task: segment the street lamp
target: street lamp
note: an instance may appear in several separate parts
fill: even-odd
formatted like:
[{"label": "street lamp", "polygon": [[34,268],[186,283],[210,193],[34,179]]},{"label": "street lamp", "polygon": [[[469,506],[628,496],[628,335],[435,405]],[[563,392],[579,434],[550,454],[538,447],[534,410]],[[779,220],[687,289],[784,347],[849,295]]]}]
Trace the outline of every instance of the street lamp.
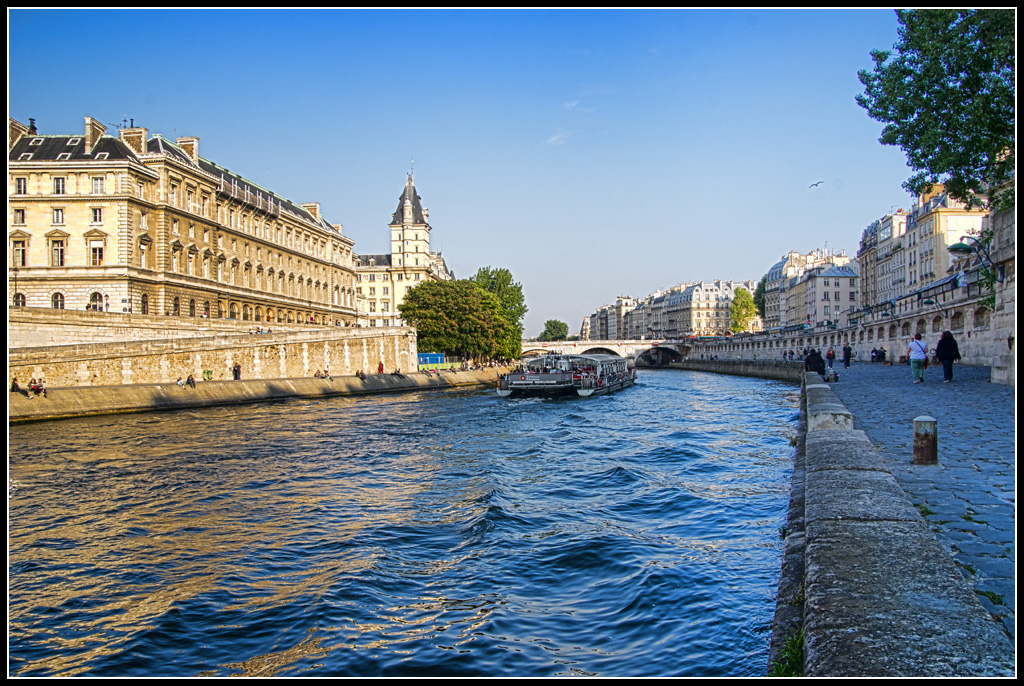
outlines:
[{"label": "street lamp", "polygon": [[[995,271],[996,281],[1000,283],[1004,283],[1005,273],[1004,267],[995,265],[988,253],[984,244],[976,238],[971,236],[961,236],[960,242],[950,245],[947,250],[952,255],[959,257],[969,257],[972,253],[978,255],[985,269]],[[969,239],[970,244],[966,243]]]}]

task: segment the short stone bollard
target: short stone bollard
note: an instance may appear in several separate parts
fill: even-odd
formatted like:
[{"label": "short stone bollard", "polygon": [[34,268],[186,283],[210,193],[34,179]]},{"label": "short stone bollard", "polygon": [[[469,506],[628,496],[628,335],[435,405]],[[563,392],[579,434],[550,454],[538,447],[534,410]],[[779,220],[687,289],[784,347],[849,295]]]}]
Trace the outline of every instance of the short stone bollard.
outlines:
[{"label": "short stone bollard", "polygon": [[923,415],[914,418],[914,430],[913,463],[917,465],[935,465],[938,461],[937,420],[930,416]]}]

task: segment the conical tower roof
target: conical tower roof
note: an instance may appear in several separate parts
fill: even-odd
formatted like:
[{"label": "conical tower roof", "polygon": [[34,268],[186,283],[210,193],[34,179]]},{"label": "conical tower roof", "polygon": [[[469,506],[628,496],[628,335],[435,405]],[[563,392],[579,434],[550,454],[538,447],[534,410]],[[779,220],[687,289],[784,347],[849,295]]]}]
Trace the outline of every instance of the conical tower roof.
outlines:
[{"label": "conical tower roof", "polygon": [[407,182],[403,191],[400,197],[398,207],[393,215],[391,224],[392,226],[404,224],[405,210],[406,205],[410,205],[412,210],[412,221],[409,223],[426,225],[427,221],[424,215],[420,197],[417,193],[414,184],[412,174],[407,174]]}]

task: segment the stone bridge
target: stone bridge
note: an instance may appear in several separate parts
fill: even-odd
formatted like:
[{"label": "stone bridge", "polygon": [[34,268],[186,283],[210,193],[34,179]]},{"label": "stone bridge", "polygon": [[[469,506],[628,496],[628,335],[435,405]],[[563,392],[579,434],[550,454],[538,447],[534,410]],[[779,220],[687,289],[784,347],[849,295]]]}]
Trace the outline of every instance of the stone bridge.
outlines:
[{"label": "stone bridge", "polygon": [[573,354],[611,354],[630,359],[635,366],[659,366],[681,361],[689,354],[691,346],[690,341],[674,340],[580,340],[576,341],[522,341],[522,356],[536,356],[550,353]]}]

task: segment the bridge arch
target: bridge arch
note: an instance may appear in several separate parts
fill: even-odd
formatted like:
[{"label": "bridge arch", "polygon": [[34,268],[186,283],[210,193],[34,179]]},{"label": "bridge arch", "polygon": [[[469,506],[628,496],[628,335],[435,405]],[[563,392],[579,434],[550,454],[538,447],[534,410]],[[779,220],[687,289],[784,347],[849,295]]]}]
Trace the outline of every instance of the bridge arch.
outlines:
[{"label": "bridge arch", "polygon": [[675,347],[655,345],[645,350],[638,349],[635,353],[634,358],[636,367],[651,366],[665,366],[673,362],[682,362],[685,356]]}]

